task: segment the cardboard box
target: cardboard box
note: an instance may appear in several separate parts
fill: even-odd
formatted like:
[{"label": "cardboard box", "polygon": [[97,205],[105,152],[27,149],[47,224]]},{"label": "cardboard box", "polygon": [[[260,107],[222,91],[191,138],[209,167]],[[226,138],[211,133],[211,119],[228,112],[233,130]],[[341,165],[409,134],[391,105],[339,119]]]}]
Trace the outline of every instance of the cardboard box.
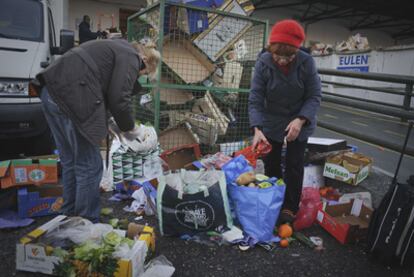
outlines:
[{"label": "cardboard box", "polygon": [[[200,143],[210,145],[214,145],[217,140],[219,132],[219,126],[218,122],[214,120],[214,119],[202,114],[198,114],[190,112],[172,111],[169,115],[170,122],[170,126],[175,126],[183,122],[187,122],[191,125],[191,129],[196,133],[199,138]],[[181,143],[178,145],[182,145],[185,143]]]},{"label": "cardboard box", "polygon": [[[183,105],[190,101],[194,99],[192,92],[187,90],[168,88],[163,88],[161,89],[160,90],[160,101],[162,102],[166,102],[168,106],[169,105]],[[173,82],[168,79],[164,77],[161,78],[161,83],[169,84],[173,84]]]},{"label": "cardboard box", "polygon": [[166,65],[175,72],[175,74],[185,82],[191,84],[201,82],[208,78],[215,69],[215,65],[205,56],[197,48],[191,41],[180,38],[180,40],[166,37],[163,48],[163,60]]},{"label": "cardboard box", "polygon": [[214,100],[211,94],[207,90],[204,97],[197,100],[196,101],[193,107],[192,112],[204,115],[209,117],[215,120],[218,124],[218,131],[219,131],[218,135],[225,135],[230,121],[223,113],[217,105]]},{"label": "cardboard box", "polygon": [[[53,274],[54,265],[60,262],[61,258],[49,254],[53,252],[53,247],[37,242],[39,238],[58,227],[60,222],[66,219],[66,216],[60,215],[32,231],[20,239],[16,246],[16,269],[24,271],[45,273],[46,274]],[[136,275],[135,273],[138,269],[139,263],[135,262],[140,258],[136,256],[141,253],[142,247],[142,241],[144,241],[147,249],[155,250],[155,235],[154,230],[152,227],[133,224],[139,226],[131,229],[128,226],[128,236],[132,239],[139,238],[133,247],[134,251],[130,259],[118,259],[118,270],[114,276],[117,277],[131,277]]]},{"label": "cardboard box", "polygon": [[15,160],[8,160],[0,162],[0,184],[2,189],[14,186],[18,186],[32,184],[38,185],[47,183],[52,184],[58,182],[57,165],[57,159],[17,159]]},{"label": "cardboard box", "polygon": [[[225,17],[218,15],[211,17],[211,23],[208,29],[203,32],[194,39],[194,43],[214,62],[224,54],[252,25],[252,23],[248,21],[232,17]],[[240,5],[235,1],[233,1],[224,7],[224,10],[234,14],[246,15],[246,13]]]},{"label": "cardboard box", "polygon": [[163,152],[160,157],[168,164],[170,170],[175,170],[180,169],[187,168],[191,167],[193,162],[197,160],[201,157],[200,148],[198,144],[191,144],[189,145],[185,145],[177,147],[167,151]]},{"label": "cardboard box", "polygon": [[338,139],[321,138],[315,137],[310,137],[307,143],[307,147],[310,152],[329,152],[334,151],[343,150],[347,149],[347,145],[346,140]]},{"label": "cardboard box", "polygon": [[323,209],[319,210],[317,214],[317,222],[328,232],[342,244],[351,243],[364,239],[367,233],[370,220],[374,211],[363,205],[363,200],[357,199],[349,203],[327,206]]},{"label": "cardboard box", "polygon": [[161,132],[159,136],[159,142],[162,149],[166,151],[167,150],[173,149],[182,145],[196,144],[200,143],[199,137],[193,131],[191,125],[187,122],[183,122],[173,127],[168,129]]},{"label": "cardboard box", "polygon": [[55,214],[59,212],[63,204],[63,187],[60,185],[45,185],[41,186],[30,186],[18,189],[17,195],[18,213],[20,218],[43,216]]},{"label": "cardboard box", "polygon": [[341,181],[355,186],[368,177],[372,164],[373,160],[370,158],[361,154],[349,152],[344,153],[328,157],[326,160],[324,168],[323,176]]}]

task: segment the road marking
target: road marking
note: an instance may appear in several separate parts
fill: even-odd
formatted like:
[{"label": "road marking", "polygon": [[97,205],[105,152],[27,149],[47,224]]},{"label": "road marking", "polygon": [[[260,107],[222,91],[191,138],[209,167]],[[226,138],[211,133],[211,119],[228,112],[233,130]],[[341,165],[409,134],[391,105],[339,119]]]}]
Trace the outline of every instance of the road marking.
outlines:
[{"label": "road marking", "polygon": [[339,118],[335,116],[330,114],[324,114],[324,116],[330,118],[337,119]]},{"label": "road marking", "polygon": [[[375,148],[378,150],[382,151],[391,152],[397,154],[398,156],[402,154],[401,153],[391,149],[386,148],[382,146],[378,145],[368,142],[362,140],[348,135],[343,135],[345,134],[341,133],[319,126],[317,127],[325,130],[329,132],[337,134],[343,137],[348,137],[356,141],[358,141],[365,144]],[[404,157],[409,159],[414,160],[414,156],[408,155],[410,154],[405,154]]]},{"label": "road marking", "polygon": [[351,121],[352,123],[360,126],[366,127],[369,125],[367,124],[356,121]]},{"label": "road marking", "polygon": [[395,120],[387,119],[374,116],[372,116],[362,113],[365,111],[361,110],[361,112],[357,112],[349,109],[336,106],[325,102],[326,103],[322,103],[323,105],[323,106],[334,109],[340,110],[344,112],[350,113],[356,115],[366,117],[372,119],[374,119],[401,125],[404,126],[408,126],[408,123],[400,122],[399,119],[396,118]]},{"label": "road marking", "polygon": [[399,133],[389,130],[384,130],[384,132],[390,134],[395,135],[400,137],[405,138],[405,135]]},{"label": "road marking", "polygon": [[382,173],[390,177],[393,177],[394,175],[394,174],[390,172],[376,166],[372,166],[373,169],[380,172],[381,173]]}]

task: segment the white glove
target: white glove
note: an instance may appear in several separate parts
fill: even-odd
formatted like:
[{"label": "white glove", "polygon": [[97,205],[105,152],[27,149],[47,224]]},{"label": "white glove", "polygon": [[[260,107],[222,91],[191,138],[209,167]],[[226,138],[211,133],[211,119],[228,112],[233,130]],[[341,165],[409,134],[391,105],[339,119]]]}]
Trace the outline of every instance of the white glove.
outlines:
[{"label": "white glove", "polygon": [[132,130],[125,132],[122,134],[127,140],[132,141],[138,138],[140,133],[140,129],[138,125],[136,123],[134,127]]}]

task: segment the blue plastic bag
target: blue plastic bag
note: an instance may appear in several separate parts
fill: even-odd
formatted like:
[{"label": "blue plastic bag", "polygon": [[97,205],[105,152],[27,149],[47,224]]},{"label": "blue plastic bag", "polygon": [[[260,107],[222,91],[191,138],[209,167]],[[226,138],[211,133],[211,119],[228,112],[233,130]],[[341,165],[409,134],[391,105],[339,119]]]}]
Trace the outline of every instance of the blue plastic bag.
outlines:
[{"label": "blue plastic bag", "polygon": [[229,196],[237,218],[246,234],[251,237],[260,242],[269,242],[274,240],[273,232],[284,198],[286,188],[285,184],[280,182],[276,183],[276,179],[272,178],[266,181],[273,183],[272,186],[264,189],[260,188],[253,188],[244,186],[240,186],[235,183],[236,178],[241,174],[253,170],[242,154],[224,165],[222,169],[225,173],[226,177]]}]

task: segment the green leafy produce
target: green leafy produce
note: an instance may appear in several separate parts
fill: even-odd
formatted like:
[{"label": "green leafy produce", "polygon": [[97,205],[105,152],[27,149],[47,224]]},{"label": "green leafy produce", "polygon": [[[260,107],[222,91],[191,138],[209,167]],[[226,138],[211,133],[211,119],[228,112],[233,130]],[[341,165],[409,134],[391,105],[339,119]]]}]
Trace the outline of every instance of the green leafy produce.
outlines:
[{"label": "green leafy produce", "polygon": [[99,245],[91,241],[86,241],[86,242],[82,244],[78,247],[74,248],[74,258],[83,261],[90,261],[93,250],[101,248]]},{"label": "green leafy produce", "polygon": [[128,219],[120,219],[118,225],[119,228],[124,229],[126,230],[128,227],[129,222]]},{"label": "green leafy produce", "polygon": [[107,216],[113,213],[113,208],[105,207],[107,208],[102,208],[101,211],[101,215]]},{"label": "green leafy produce", "polygon": [[120,244],[123,239],[123,237],[122,237],[115,232],[113,231],[111,232],[110,232],[106,235],[105,235],[103,239],[104,243],[105,244],[111,246],[115,248]]},{"label": "green leafy produce", "polygon": [[117,218],[114,218],[110,219],[108,223],[114,228],[117,228],[118,227],[119,219]]},{"label": "green leafy produce", "polygon": [[127,238],[123,238],[121,241],[121,245],[122,243],[126,243],[129,247],[130,248],[132,248],[135,243],[135,241],[131,239]]},{"label": "green leafy produce", "polygon": [[69,252],[59,247],[53,249],[52,255],[57,257],[64,258],[68,255],[69,255]]}]

